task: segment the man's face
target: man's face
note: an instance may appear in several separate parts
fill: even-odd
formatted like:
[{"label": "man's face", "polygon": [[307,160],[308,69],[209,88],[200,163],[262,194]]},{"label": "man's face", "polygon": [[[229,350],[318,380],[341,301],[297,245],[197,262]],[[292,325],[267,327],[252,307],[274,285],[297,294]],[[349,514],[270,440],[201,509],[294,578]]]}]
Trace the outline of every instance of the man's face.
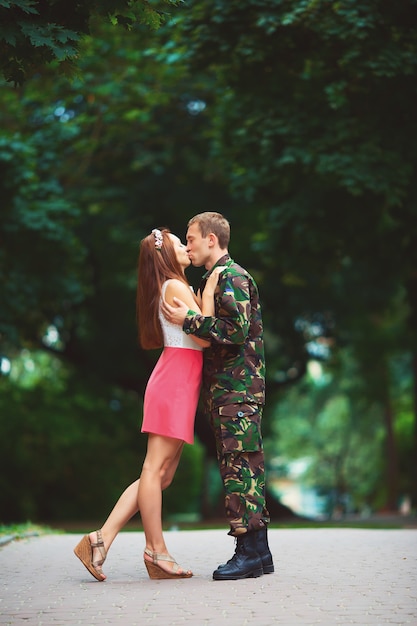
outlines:
[{"label": "man's face", "polygon": [[186,238],[187,242],[187,251],[192,264],[197,267],[206,266],[210,259],[211,248],[209,246],[209,237],[203,238],[198,223],[194,223],[188,227]]}]

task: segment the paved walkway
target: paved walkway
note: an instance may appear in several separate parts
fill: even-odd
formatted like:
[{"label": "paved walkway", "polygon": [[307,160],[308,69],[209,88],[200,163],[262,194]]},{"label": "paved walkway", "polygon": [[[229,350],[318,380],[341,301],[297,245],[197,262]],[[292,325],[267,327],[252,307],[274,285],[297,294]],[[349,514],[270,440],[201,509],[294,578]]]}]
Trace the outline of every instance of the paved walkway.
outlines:
[{"label": "paved walkway", "polygon": [[191,566],[194,572],[192,579],[152,581],[148,578],[141,557],[144,541],[143,533],[122,532],[114,543],[104,568],[108,578],[106,582],[95,582],[71,551],[82,535],[65,534],[36,537],[10,543],[0,549],[0,625],[92,625],[103,624],[173,626],[218,626],[329,625],[417,625],[417,530],[307,529],[270,529],[269,536],[276,567],[275,574],[239,581],[213,581],[211,575],[217,564],[230,557],[234,548],[233,540],[220,530],[166,532],[167,544],[183,567]]}]

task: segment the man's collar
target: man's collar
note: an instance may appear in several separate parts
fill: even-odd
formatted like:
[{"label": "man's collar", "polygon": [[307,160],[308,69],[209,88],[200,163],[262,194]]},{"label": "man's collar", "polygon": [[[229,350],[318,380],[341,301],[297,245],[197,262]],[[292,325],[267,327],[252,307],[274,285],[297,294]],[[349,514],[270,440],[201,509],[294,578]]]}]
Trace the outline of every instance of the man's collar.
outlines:
[{"label": "man's collar", "polygon": [[209,270],[203,275],[202,279],[206,279],[211,273],[215,267],[224,265],[232,260],[229,253],[227,253],[217,260],[217,261],[210,270]]}]

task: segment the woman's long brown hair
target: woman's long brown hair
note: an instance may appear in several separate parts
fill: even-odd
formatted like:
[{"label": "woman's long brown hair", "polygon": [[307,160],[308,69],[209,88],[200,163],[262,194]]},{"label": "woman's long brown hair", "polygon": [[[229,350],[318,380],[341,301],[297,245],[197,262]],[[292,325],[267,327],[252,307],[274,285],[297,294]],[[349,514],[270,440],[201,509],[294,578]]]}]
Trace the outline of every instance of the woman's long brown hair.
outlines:
[{"label": "woman's long brown hair", "polygon": [[163,336],[158,314],[162,285],[166,280],[175,278],[182,281],[188,286],[188,282],[177,259],[173,243],[169,236],[170,230],[164,227],[160,228],[163,239],[161,248],[157,249],[155,245],[155,237],[152,233],[141,240],[138,265],[138,277],[136,305],[137,309],[137,318],[139,329],[139,340],[143,349],[155,349],[163,346]]}]

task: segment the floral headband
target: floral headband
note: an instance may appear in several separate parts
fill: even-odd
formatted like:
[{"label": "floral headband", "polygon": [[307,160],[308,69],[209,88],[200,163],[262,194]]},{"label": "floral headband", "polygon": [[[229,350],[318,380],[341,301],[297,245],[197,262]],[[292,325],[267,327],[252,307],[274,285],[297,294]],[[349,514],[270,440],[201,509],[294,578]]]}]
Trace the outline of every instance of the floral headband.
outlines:
[{"label": "floral headband", "polygon": [[155,247],[157,250],[161,250],[163,243],[163,237],[162,232],[158,229],[153,229],[152,232],[153,236],[154,234],[155,242]]}]

